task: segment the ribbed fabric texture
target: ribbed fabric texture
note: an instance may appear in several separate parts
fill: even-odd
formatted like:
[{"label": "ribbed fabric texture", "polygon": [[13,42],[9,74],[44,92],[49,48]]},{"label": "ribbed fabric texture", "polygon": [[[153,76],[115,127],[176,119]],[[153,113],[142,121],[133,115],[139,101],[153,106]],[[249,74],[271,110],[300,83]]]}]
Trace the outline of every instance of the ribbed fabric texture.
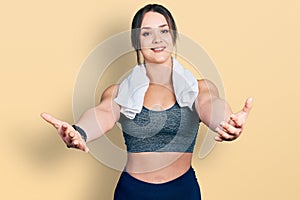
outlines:
[{"label": "ribbed fabric texture", "polygon": [[128,152],[193,152],[195,141],[198,131],[200,120],[198,115],[194,108],[192,112],[188,107],[180,107],[177,103],[169,109],[162,111],[153,111],[143,107],[141,113],[137,114],[134,119],[129,119],[122,114],[119,121],[121,125],[126,146]]}]

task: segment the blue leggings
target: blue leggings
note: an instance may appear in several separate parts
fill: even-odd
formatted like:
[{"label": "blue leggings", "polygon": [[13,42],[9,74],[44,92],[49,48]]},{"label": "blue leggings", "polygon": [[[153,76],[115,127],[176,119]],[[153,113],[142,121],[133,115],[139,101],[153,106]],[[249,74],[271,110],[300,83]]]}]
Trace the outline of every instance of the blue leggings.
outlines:
[{"label": "blue leggings", "polygon": [[163,183],[158,184],[145,182],[137,179],[132,176],[126,172],[122,172],[114,193],[114,200],[201,200],[201,195],[199,186],[196,178],[195,173],[192,167],[186,172],[186,173],[179,177],[173,180]]}]

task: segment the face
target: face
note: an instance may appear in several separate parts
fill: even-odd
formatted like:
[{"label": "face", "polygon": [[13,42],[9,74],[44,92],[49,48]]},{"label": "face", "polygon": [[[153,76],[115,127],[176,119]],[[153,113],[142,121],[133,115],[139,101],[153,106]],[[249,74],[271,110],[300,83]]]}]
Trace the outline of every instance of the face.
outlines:
[{"label": "face", "polygon": [[171,64],[171,57],[173,49],[173,43],[172,38],[168,24],[164,16],[159,13],[155,12],[147,12],[144,16],[141,26],[140,37],[141,52],[142,52],[144,59],[146,63],[165,64]]}]

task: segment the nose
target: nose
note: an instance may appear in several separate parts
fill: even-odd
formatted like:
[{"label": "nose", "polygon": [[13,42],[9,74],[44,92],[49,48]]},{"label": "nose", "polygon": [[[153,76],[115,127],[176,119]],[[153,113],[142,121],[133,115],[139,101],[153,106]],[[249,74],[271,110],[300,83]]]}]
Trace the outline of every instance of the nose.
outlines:
[{"label": "nose", "polygon": [[156,44],[163,42],[162,41],[162,39],[159,33],[159,30],[155,30],[157,31],[154,31],[153,36],[153,43]]}]

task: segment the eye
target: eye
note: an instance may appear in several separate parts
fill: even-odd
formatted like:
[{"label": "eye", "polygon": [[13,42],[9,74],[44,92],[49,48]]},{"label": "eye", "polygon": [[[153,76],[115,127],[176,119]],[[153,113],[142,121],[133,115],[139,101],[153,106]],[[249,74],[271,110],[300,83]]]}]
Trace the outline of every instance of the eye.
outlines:
[{"label": "eye", "polygon": [[165,34],[170,32],[169,31],[168,29],[167,29],[160,30],[162,31],[160,32]]},{"label": "eye", "polygon": [[144,32],[143,31],[142,36],[146,37],[150,35],[150,32]]}]

